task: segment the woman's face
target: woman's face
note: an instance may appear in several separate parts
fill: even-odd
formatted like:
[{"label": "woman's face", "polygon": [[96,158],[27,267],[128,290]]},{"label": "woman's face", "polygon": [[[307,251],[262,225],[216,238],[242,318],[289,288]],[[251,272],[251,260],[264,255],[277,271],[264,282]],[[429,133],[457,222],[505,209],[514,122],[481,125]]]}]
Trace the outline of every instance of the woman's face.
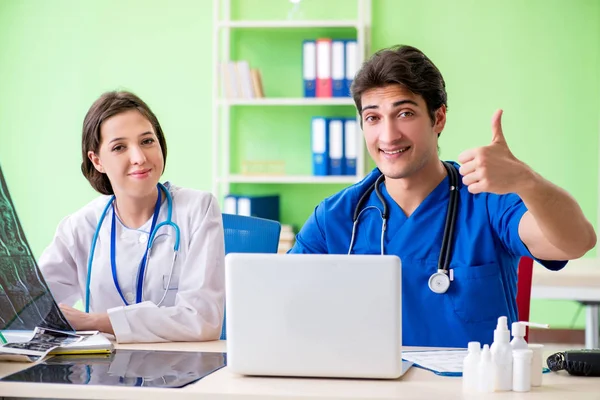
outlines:
[{"label": "woman's face", "polygon": [[109,118],[102,123],[100,129],[101,136],[98,153],[88,152],[88,156],[97,170],[107,175],[116,196],[126,196],[134,198],[143,198],[154,193],[156,187],[164,168],[164,160],[161,148],[153,126],[138,110],[129,110]]}]

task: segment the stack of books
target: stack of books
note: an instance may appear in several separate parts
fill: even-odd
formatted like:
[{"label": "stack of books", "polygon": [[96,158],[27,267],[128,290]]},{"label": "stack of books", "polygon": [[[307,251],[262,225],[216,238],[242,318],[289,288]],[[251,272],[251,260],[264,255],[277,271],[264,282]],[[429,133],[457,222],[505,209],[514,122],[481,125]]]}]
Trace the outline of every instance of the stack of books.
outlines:
[{"label": "stack of books", "polygon": [[295,234],[294,229],[292,225],[282,224],[281,227],[280,237],[278,249],[278,254],[284,254],[288,252],[292,248],[295,243]]},{"label": "stack of books", "polygon": [[259,70],[255,68],[251,69],[248,61],[242,60],[240,61],[232,61],[222,64],[221,68],[221,72],[224,96],[229,99],[241,99],[264,98],[262,79]]}]

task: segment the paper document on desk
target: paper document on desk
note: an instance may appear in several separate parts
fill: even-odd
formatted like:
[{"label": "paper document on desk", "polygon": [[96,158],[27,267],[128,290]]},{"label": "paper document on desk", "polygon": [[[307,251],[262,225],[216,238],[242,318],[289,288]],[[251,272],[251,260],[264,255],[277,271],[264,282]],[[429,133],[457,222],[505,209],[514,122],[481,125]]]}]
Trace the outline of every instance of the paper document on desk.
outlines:
[{"label": "paper document on desk", "polygon": [[438,375],[447,376],[462,376],[463,361],[469,351],[466,350],[442,350],[438,351],[416,351],[412,352],[402,351],[402,358],[408,361],[412,361],[414,365],[431,371]]},{"label": "paper document on desk", "polygon": [[46,356],[53,350],[62,346],[66,346],[80,342],[84,337],[70,333],[43,328],[36,328],[34,332],[33,336],[30,340],[22,342],[16,342],[5,344],[0,347],[0,360],[34,362]]},{"label": "paper document on desk", "polygon": [[[77,331],[75,334],[82,337],[80,341],[65,343],[53,349],[48,353],[51,355],[55,355],[110,354],[114,349],[113,344],[109,338],[103,334],[97,331]],[[20,343],[29,342],[34,336],[34,331],[17,331],[9,330],[7,331],[2,331],[3,335],[9,343]]]},{"label": "paper document on desk", "polygon": [[81,332],[77,332],[77,334],[83,336],[81,341],[66,344],[52,350],[49,354],[56,355],[71,355],[94,354],[111,354],[114,348],[112,343],[104,334],[97,332],[89,334],[84,334]]}]

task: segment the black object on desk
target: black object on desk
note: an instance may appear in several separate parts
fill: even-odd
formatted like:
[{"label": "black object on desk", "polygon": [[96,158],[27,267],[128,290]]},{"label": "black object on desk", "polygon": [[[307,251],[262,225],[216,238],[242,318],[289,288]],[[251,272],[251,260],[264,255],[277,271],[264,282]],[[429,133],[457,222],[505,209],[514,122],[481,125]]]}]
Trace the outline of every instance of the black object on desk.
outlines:
[{"label": "black object on desk", "polygon": [[179,388],[194,382],[218,370],[226,365],[226,354],[211,352],[187,352],[136,350],[125,350],[117,349],[112,354],[88,356],[55,356],[43,362],[11,375],[4,377],[1,381],[72,384],[87,385],[131,386],[169,388]]},{"label": "black object on desk", "polygon": [[581,350],[572,350],[556,353],[548,357],[547,362],[549,369],[552,371],[566,370],[569,374],[579,376],[600,376],[600,349],[585,349]]}]

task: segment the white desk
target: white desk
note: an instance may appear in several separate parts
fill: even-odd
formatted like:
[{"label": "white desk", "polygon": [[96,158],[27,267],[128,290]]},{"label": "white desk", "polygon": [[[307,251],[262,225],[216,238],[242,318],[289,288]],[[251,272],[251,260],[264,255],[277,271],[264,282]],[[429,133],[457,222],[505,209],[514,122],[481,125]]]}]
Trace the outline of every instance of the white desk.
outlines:
[{"label": "white desk", "polygon": [[586,303],[586,330],[585,341],[586,348],[599,348],[599,326],[600,282],[600,260],[590,259],[572,260],[563,270],[556,272],[550,271],[539,265],[534,265],[531,297],[541,299],[574,300]]},{"label": "white desk", "polygon": [[[600,378],[585,378],[573,377],[564,372],[545,374],[542,387],[536,388],[527,393],[506,392],[500,393],[463,395],[462,390],[462,382],[460,378],[442,377],[418,368],[412,368],[400,380],[373,380],[246,377],[233,374],[226,367],[197,382],[180,389],[170,389],[68,385],[60,384],[39,384],[8,382],[0,382],[0,396],[9,397],[22,397],[84,399],[202,400],[207,399],[265,399],[269,400],[284,399],[322,400],[345,399],[442,399],[447,400],[467,398],[481,399],[523,399],[532,400],[539,399],[548,400],[569,398],[578,399],[600,399]],[[225,342],[208,342],[206,343],[176,343],[145,345],[117,345],[122,349],[146,349],[188,351],[225,351]],[[0,363],[0,377],[30,365],[5,363]]]}]

